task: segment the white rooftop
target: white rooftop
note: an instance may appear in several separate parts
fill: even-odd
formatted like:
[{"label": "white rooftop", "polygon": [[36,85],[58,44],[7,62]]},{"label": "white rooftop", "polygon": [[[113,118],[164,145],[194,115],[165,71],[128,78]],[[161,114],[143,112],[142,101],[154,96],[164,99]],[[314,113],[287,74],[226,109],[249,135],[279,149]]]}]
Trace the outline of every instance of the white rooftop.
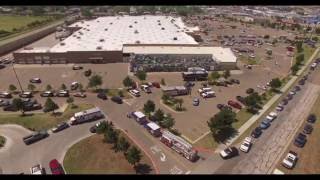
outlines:
[{"label": "white rooftop", "polygon": [[147,124],[148,127],[155,131],[156,130],[160,129],[160,128],[156,123],[152,122],[151,122]]},{"label": "white rooftop", "polygon": [[134,113],[134,114],[138,119],[146,117],[145,116],[142,112],[138,111],[137,111],[135,112]]},{"label": "white rooftop", "polygon": [[152,45],[124,45],[123,48],[123,53],[145,54],[189,54],[193,55],[197,54],[202,55],[209,54],[207,55],[212,55],[212,58],[219,62],[236,62],[237,58],[236,57],[230,48],[217,47],[209,46],[197,46],[199,45],[192,46],[174,45],[170,46]]},{"label": "white rooftop", "polygon": [[186,27],[181,18],[175,18],[168,16],[159,16],[146,15],[142,16],[116,16],[100,17],[94,20],[76,22],[69,27],[79,27],[83,28],[75,32],[67,38],[50,49],[51,52],[81,51],[113,51],[111,50],[121,51],[124,44],[198,44],[192,37],[184,32],[192,32],[200,29],[197,27]]}]

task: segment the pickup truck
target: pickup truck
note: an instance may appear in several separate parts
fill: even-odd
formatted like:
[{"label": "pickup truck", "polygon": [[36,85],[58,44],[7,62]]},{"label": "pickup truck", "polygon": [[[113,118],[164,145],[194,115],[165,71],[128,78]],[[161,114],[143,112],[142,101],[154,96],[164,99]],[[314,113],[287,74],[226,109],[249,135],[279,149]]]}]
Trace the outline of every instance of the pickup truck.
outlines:
[{"label": "pickup truck", "polygon": [[27,145],[29,145],[40,140],[45,138],[49,136],[49,135],[46,130],[41,130],[43,131],[36,132],[28,136],[24,137],[23,138],[24,143]]}]

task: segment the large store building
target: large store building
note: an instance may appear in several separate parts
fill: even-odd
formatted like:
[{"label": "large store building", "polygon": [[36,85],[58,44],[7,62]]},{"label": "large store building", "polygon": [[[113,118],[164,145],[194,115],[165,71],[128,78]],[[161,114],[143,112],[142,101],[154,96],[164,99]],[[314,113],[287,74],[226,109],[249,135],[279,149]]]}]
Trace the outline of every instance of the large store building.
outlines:
[{"label": "large store building", "polygon": [[[229,48],[213,47],[205,47],[199,46],[198,42],[193,38],[200,29],[197,27],[187,27],[183,22],[181,18],[176,18],[168,16],[155,16],[147,15],[143,16],[115,16],[101,17],[94,20],[82,21],[73,24],[66,29],[71,32],[70,35],[51,48],[39,47],[35,48],[29,47],[14,53],[15,62],[18,63],[32,64],[36,63],[40,64],[47,63],[53,64],[58,63],[103,63],[124,62],[127,56],[140,55],[150,55],[189,56],[191,60],[201,55],[201,57],[206,56],[212,57],[211,61],[217,61],[221,64],[225,63],[230,67],[235,67],[236,62],[236,58]],[[189,59],[184,58],[185,61]]]}]

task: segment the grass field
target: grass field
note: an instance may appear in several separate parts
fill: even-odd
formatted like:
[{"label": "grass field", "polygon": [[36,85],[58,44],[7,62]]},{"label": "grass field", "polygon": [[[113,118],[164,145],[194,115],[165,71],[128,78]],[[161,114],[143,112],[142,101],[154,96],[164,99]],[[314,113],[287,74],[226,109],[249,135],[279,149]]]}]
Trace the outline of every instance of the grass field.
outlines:
[{"label": "grass field", "polygon": [[[113,145],[109,144],[103,142],[103,135],[94,135],[79,142],[71,147],[66,154],[63,163],[65,169],[68,174],[134,174],[136,173],[132,165],[129,164],[125,158],[124,154],[121,152],[115,152],[112,148]],[[141,150],[141,152],[143,155],[141,162],[141,164],[146,164],[151,165],[151,162]],[[121,132],[121,136],[123,136],[132,144],[134,143],[125,135]]]},{"label": "grass field", "polygon": [[94,106],[90,104],[75,104],[79,107],[75,108],[71,108],[69,105],[68,107],[63,114],[54,116],[50,113],[33,114],[33,115],[22,116],[19,114],[9,114],[5,115],[5,114],[0,115],[0,124],[17,124],[29,129],[35,130],[48,129],[61,122],[66,121],[76,112],[91,108]]},{"label": "grass field", "polygon": [[13,29],[14,28],[18,29],[22,27],[26,27],[27,25],[28,24],[38,20],[38,21],[42,21],[48,19],[48,17],[42,16],[13,16],[1,15],[0,18],[0,29],[3,30],[11,32]]},{"label": "grass field", "polygon": [[[306,144],[303,148],[299,150],[298,154],[299,158],[298,162],[293,170],[288,170],[280,165],[281,162],[279,162],[278,169],[279,169],[285,173],[294,174],[302,174],[300,173],[306,174],[304,173],[311,174],[316,174],[320,172],[320,153],[319,149],[320,143],[319,139],[320,137],[320,96],[319,96],[316,102],[311,110],[311,113],[313,113],[317,116],[317,120],[313,126],[314,130],[313,130],[312,134],[308,135]],[[300,128],[300,132],[302,130],[304,125]],[[290,145],[291,147],[294,145]],[[280,161],[282,161],[282,157]]]},{"label": "grass field", "polygon": [[[111,97],[114,96],[119,96],[119,91],[121,90],[117,89],[108,89],[107,91],[107,95]],[[131,98],[133,97],[129,95],[128,91],[124,90],[122,90],[123,94],[124,97],[122,98],[127,99]]]},{"label": "grass field", "polygon": [[0,137],[0,148],[4,146],[6,141],[5,137],[1,136]]}]

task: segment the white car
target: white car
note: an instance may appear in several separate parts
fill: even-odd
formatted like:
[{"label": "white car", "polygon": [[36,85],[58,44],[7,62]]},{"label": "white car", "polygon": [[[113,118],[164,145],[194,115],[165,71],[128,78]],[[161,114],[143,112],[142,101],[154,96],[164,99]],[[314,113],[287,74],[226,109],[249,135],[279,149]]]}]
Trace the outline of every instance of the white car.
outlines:
[{"label": "white car", "polygon": [[203,87],[205,88],[200,88],[198,91],[200,94],[203,93],[207,92],[212,91],[212,88],[208,87]]},{"label": "white car", "polygon": [[201,95],[204,99],[205,98],[215,97],[215,92],[213,91],[209,91],[207,92],[201,93]]},{"label": "white car", "polygon": [[290,95],[294,95],[297,94],[293,91],[290,91],[289,93]]},{"label": "white car", "polygon": [[294,151],[289,151],[289,152],[285,158],[284,160],[283,158],[282,165],[285,167],[289,169],[292,169],[295,165],[298,159],[298,157],[297,153],[293,152]]},{"label": "white car", "polygon": [[129,93],[136,97],[139,97],[140,95],[140,91],[139,91],[135,89],[131,90],[129,90]]},{"label": "white car", "polygon": [[30,168],[30,170],[31,174],[35,175],[39,175],[44,174],[42,166],[39,164],[36,165]]},{"label": "white car", "polygon": [[249,152],[250,149],[252,145],[252,138],[250,137],[246,137],[242,143],[239,149],[244,152],[246,153]]},{"label": "white car", "polygon": [[277,113],[273,112],[270,112],[267,116],[266,118],[271,121],[272,121],[277,117]]},{"label": "white car", "polygon": [[311,66],[313,68],[315,68],[317,65],[317,63],[312,63]]}]

